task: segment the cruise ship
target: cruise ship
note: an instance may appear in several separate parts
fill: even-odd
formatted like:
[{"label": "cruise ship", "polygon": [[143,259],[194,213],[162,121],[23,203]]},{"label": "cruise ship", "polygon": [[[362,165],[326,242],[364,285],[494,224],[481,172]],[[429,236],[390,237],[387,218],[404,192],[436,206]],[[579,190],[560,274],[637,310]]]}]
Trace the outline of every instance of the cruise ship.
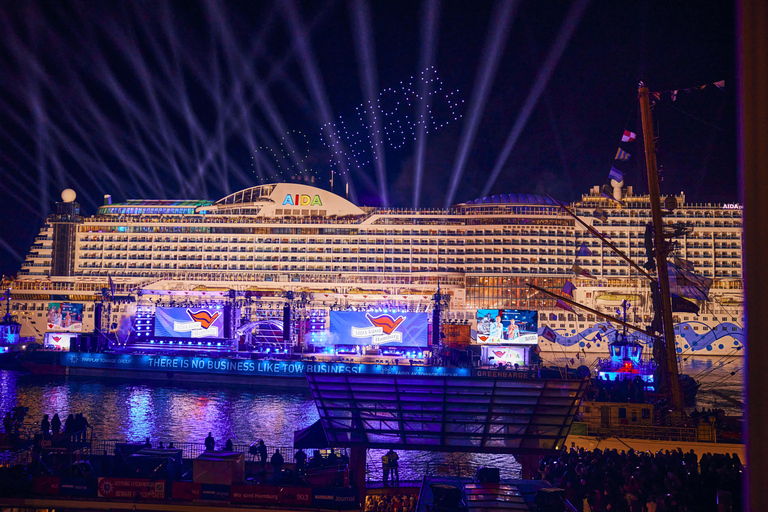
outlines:
[{"label": "cruise ship", "polygon": [[[527,287],[528,282],[558,294],[569,280],[575,285],[574,300],[616,318],[616,308],[626,299],[631,305],[628,321],[646,328],[652,317],[649,283],[549,198],[527,194],[501,194],[457,204],[448,209],[400,209],[358,206],[341,196],[304,182],[258,185],[216,200],[128,200],[119,204],[107,195],[95,215],[82,214],[74,192],[68,188],[43,226],[17,276],[10,281],[11,309],[25,336],[42,340],[80,333],[109,331],[125,343],[147,335],[145,323],[155,308],[235,304],[226,327],[231,339],[248,335],[248,342],[281,338],[268,325],[291,333],[287,339],[294,345],[334,343],[328,329],[331,311],[426,311],[429,322],[468,327],[471,345],[487,341],[478,334],[478,310],[535,310],[539,335],[548,327],[556,333],[554,339],[537,338],[540,350],[568,356],[606,353],[614,323],[580,309],[572,312],[555,307],[555,300]],[[745,341],[742,296],[742,212],[739,204],[688,204],[682,192],[674,196],[676,208],[665,215],[667,220],[693,229],[675,242],[673,254],[692,262],[698,273],[713,279],[708,301],[699,301],[700,313],[674,313],[677,353],[683,355],[741,356]],[[586,223],[595,228],[639,265],[645,258],[644,231],[651,218],[650,198],[624,187],[622,204],[604,197],[596,186],[568,207]],[[573,273],[575,263],[594,278]],[[583,243],[591,254],[578,256]],[[592,213],[599,207],[604,212],[599,220]]]}]

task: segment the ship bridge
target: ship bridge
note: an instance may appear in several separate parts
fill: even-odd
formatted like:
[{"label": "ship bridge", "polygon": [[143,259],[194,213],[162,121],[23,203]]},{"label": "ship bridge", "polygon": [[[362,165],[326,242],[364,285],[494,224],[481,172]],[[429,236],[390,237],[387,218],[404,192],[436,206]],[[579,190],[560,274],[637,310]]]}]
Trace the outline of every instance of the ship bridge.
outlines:
[{"label": "ship bridge", "polygon": [[276,183],[256,186],[233,193],[215,202],[211,205],[199,209],[199,213],[235,215],[255,215],[263,217],[315,217],[320,218],[357,216],[366,215],[363,210],[349,201],[329,191],[308,185],[292,183]]}]

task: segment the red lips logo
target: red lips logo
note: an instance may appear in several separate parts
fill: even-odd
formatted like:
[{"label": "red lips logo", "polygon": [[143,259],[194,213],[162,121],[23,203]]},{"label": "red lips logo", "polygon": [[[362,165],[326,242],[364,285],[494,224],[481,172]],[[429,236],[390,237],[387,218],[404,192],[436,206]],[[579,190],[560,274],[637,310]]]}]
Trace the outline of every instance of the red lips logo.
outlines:
[{"label": "red lips logo", "polygon": [[187,308],[187,312],[190,317],[197,322],[199,322],[204,329],[208,329],[213,322],[220,316],[220,312],[216,312],[213,316],[206,310],[201,310],[195,313],[188,309]]},{"label": "red lips logo", "polygon": [[366,317],[372,325],[382,328],[382,331],[386,334],[390,334],[406,319],[402,315],[395,320],[392,316],[385,314],[374,317],[369,314],[371,313],[366,313]]}]

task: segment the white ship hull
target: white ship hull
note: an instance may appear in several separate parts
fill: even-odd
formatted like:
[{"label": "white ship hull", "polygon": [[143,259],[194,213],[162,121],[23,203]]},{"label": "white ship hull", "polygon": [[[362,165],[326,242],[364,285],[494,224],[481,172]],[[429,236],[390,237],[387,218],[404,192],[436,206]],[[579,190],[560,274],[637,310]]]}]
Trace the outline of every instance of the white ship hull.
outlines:
[{"label": "white ship hull", "polygon": [[[539,346],[545,353],[606,354],[607,339],[613,327],[595,315],[553,309],[554,299],[529,292],[528,283],[559,293],[567,279],[576,286],[575,301],[611,316],[624,300],[631,302],[630,321],[647,329],[652,317],[648,283],[545,197],[511,194],[484,198],[440,210],[400,210],[360,207],[328,191],[296,183],[255,186],[217,201],[136,200],[101,206],[95,216],[83,217],[76,203],[56,203],[60,211],[44,224],[16,279],[9,282],[12,312],[22,326],[22,335],[42,339],[46,333],[94,331],[95,303],[105,304],[101,327],[121,337],[135,330],[135,306],[142,292],[159,293],[154,301],[214,300],[226,300],[226,291],[252,292],[259,302],[248,321],[277,313],[284,303],[299,300],[303,311],[386,308],[431,312],[438,287],[449,300],[441,309],[440,323],[469,325],[476,330],[478,309],[521,309],[538,311],[539,334],[546,325],[558,334],[553,342],[539,337]],[[683,194],[675,197],[679,207],[669,219],[694,228],[678,245],[678,255],[692,262],[705,277],[712,277],[711,302],[700,302],[701,314],[675,313],[679,354],[742,355],[744,343],[741,262],[741,212],[730,205],[687,205]],[[634,196],[628,187],[622,208],[602,197],[597,186],[570,208],[610,238],[629,257],[641,264],[644,258],[643,233],[650,216],[647,196]],[[599,206],[610,218],[600,222],[590,215]],[[590,277],[573,273],[574,263],[589,273]],[[114,291],[118,300],[103,300]],[[579,248],[584,245],[589,248],[587,256]],[[54,242],[66,238],[66,245]]]}]

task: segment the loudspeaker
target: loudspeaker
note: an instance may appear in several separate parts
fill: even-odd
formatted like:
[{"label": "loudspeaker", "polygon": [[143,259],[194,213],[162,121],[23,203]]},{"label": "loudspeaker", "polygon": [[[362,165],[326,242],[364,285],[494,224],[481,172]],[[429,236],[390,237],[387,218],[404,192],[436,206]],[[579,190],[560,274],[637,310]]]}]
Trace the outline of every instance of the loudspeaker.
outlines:
[{"label": "loudspeaker", "polygon": [[460,509],[462,500],[462,491],[456,487],[442,484],[430,484],[433,496],[433,506],[438,508],[449,509]]},{"label": "loudspeaker", "polygon": [[441,337],[440,336],[441,332],[440,317],[440,311],[439,307],[434,307],[432,315],[432,344],[436,346],[440,344]]},{"label": "loudspeaker", "polygon": [[537,505],[537,512],[566,512],[565,495],[565,490],[560,488],[543,488],[538,490],[533,502]]},{"label": "loudspeaker", "polygon": [[283,341],[290,341],[291,337],[291,314],[290,303],[285,303],[283,310]]},{"label": "loudspeaker", "polygon": [[476,470],[475,479],[476,483],[483,483],[496,484],[500,483],[500,473],[498,468],[488,467],[481,467]]}]

